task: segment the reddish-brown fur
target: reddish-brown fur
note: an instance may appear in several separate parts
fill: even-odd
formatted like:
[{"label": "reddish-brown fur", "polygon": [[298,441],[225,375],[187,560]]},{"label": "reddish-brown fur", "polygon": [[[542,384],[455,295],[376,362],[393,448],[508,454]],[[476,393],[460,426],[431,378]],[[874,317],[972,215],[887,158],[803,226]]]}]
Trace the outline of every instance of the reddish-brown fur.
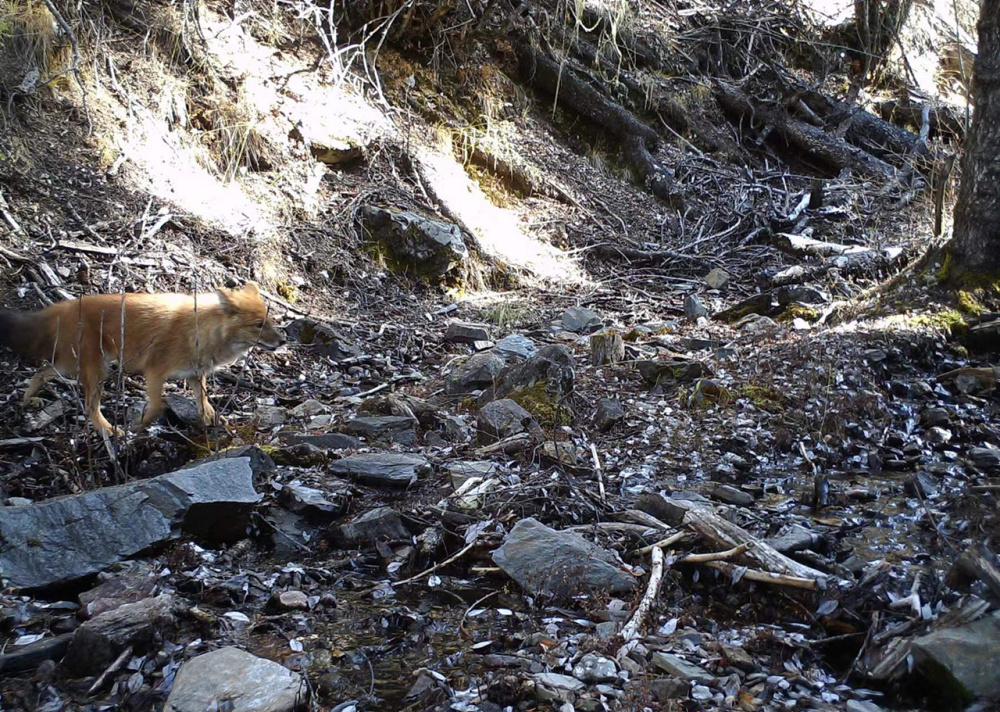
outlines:
[{"label": "reddish-brown fur", "polygon": [[84,392],[85,405],[91,421],[100,433],[113,429],[99,408],[103,387],[112,363],[118,363],[126,372],[144,374],[148,401],[139,427],[146,427],[164,413],[163,386],[166,380],[184,378],[194,392],[199,414],[207,425],[215,421],[215,412],[206,395],[206,375],[239,359],[254,344],[273,350],[285,342],[280,332],[274,327],[257,285],[251,281],[241,290],[220,289],[213,293],[195,296],[180,294],[152,294],[96,295],[61,302],[39,311],[26,313],[0,310],[0,343],[27,357],[47,362],[31,380],[24,397],[26,402],[33,398],[47,382],[59,376],[77,379]]}]

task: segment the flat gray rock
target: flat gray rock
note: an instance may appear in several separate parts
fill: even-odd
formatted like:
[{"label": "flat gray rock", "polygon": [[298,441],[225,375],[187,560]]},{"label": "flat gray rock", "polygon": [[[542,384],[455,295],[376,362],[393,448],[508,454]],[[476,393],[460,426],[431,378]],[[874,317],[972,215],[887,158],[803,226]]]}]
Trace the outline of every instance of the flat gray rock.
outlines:
[{"label": "flat gray rock", "polygon": [[501,547],[492,553],[493,561],[509,575],[524,589],[534,594],[549,594],[560,599],[595,589],[605,592],[620,594],[631,592],[637,584],[635,577],[620,568],[610,553],[588,541],[577,533],[556,531],[530,517],[518,522],[506,537]]},{"label": "flat gray rock", "polygon": [[410,538],[410,534],[403,524],[398,512],[390,507],[381,507],[360,515],[351,521],[340,526],[339,530],[341,543],[347,546],[372,545],[377,541],[398,540],[405,540]]},{"label": "flat gray rock", "polygon": [[668,653],[658,651],[653,653],[651,661],[654,666],[666,673],[687,682],[702,682],[714,680],[713,675],[704,669],[678,656]]},{"label": "flat gray rock", "polygon": [[221,459],[150,479],[59,498],[28,506],[0,508],[0,571],[7,585],[18,590],[35,590],[72,583],[97,573],[120,561],[187,534],[215,542],[234,541],[244,537],[250,513],[261,497],[254,489],[249,457]]},{"label": "flat gray rock", "polygon": [[341,433],[293,433],[281,433],[278,438],[287,445],[308,444],[322,450],[358,450],[364,445],[358,438]]},{"label": "flat gray rock", "polygon": [[493,352],[506,359],[514,361],[523,361],[533,356],[537,353],[537,348],[531,339],[519,334],[512,334],[497,342],[493,348]]},{"label": "flat gray rock", "polygon": [[211,709],[221,709],[224,702],[232,712],[291,712],[304,706],[307,696],[307,691],[301,676],[277,663],[257,657],[237,648],[225,647],[190,659],[180,668],[165,706],[165,712],[204,712]]},{"label": "flat gray rock", "polygon": [[572,306],[567,309],[561,317],[559,324],[562,329],[575,333],[588,333],[598,330],[603,324],[602,318],[595,312],[589,309],[576,306]]},{"label": "flat gray rock", "polygon": [[485,324],[465,322],[455,320],[449,323],[444,338],[446,342],[456,343],[473,344],[484,341],[489,341],[490,337],[489,332],[489,327]]},{"label": "flat gray rock", "polygon": [[329,470],[339,476],[375,487],[408,487],[416,483],[419,475],[430,473],[432,468],[424,458],[415,455],[391,453],[374,453],[353,455],[329,463]]},{"label": "flat gray rock", "polygon": [[366,416],[354,418],[344,425],[344,430],[351,435],[363,437],[369,440],[384,440],[406,444],[411,444],[415,442],[415,422],[412,418],[405,416]]}]

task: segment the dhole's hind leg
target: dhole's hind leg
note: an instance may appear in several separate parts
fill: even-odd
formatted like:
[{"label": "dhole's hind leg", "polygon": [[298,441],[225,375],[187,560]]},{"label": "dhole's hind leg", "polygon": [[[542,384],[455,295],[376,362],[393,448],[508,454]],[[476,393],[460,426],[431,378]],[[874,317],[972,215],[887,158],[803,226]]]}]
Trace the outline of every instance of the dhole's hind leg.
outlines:
[{"label": "dhole's hind leg", "polygon": [[46,365],[36,372],[30,380],[23,397],[23,403],[26,405],[32,405],[38,402],[37,395],[47,383],[59,376],[59,372],[51,365]]},{"label": "dhole's hind leg", "polygon": [[103,392],[104,373],[87,373],[86,371],[80,374],[80,383],[83,389],[86,409],[91,422],[100,435],[111,434],[120,434],[120,430],[113,427],[103,414],[101,408],[101,399]]},{"label": "dhole's hind leg", "polygon": [[165,380],[163,376],[159,374],[147,372],[145,375],[146,385],[147,402],[139,425],[140,429],[147,427],[158,419],[164,412],[166,408],[162,393]]},{"label": "dhole's hind leg", "polygon": [[198,412],[204,424],[208,426],[215,424],[217,417],[215,410],[209,401],[207,395],[205,375],[186,379],[189,387],[193,391]]}]

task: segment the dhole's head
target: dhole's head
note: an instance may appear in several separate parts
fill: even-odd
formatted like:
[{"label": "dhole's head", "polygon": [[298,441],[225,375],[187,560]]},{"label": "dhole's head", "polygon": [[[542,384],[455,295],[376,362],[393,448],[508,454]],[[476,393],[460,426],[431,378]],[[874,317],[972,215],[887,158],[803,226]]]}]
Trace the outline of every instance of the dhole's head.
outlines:
[{"label": "dhole's head", "polygon": [[267,306],[261,296],[258,285],[254,282],[248,282],[242,289],[234,290],[221,288],[216,291],[228,323],[228,336],[231,344],[248,347],[258,345],[270,350],[275,350],[286,342],[283,334],[273,325]]}]

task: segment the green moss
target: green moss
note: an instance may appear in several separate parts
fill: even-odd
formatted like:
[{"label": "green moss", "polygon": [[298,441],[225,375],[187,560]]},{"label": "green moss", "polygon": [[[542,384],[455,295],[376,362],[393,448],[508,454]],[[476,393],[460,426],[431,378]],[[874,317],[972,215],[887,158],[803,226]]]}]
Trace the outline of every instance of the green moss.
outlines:
[{"label": "green moss", "polygon": [[508,397],[529,412],[542,426],[551,427],[571,424],[573,420],[573,413],[570,408],[559,403],[548,390],[544,381],[540,381],[532,385],[513,392]]},{"label": "green moss", "polygon": [[749,384],[742,386],[739,390],[740,396],[749,400],[757,407],[763,410],[772,411],[778,411],[784,408],[786,404],[786,398],[782,393],[771,387]]},{"label": "green moss", "polygon": [[297,301],[299,292],[297,287],[285,281],[281,281],[276,286],[276,290],[279,296],[286,301],[293,304]]},{"label": "green moss", "polygon": [[911,321],[914,325],[928,327],[946,331],[954,335],[966,331],[968,327],[962,314],[956,310],[944,310],[944,311],[928,315],[921,315],[912,317]]},{"label": "green moss", "polygon": [[701,378],[695,382],[690,392],[680,392],[681,402],[686,403],[688,408],[706,407],[713,404],[724,406],[729,405],[733,400],[733,394],[731,390],[721,385],[716,381],[711,379]]},{"label": "green moss", "polygon": [[820,316],[819,311],[813,308],[798,304],[791,304],[775,319],[781,323],[790,323],[797,318],[801,318],[808,322],[814,322],[818,320]]},{"label": "green moss", "polygon": [[981,304],[975,293],[967,290],[959,290],[956,295],[959,311],[974,316],[978,316],[988,310]]}]

